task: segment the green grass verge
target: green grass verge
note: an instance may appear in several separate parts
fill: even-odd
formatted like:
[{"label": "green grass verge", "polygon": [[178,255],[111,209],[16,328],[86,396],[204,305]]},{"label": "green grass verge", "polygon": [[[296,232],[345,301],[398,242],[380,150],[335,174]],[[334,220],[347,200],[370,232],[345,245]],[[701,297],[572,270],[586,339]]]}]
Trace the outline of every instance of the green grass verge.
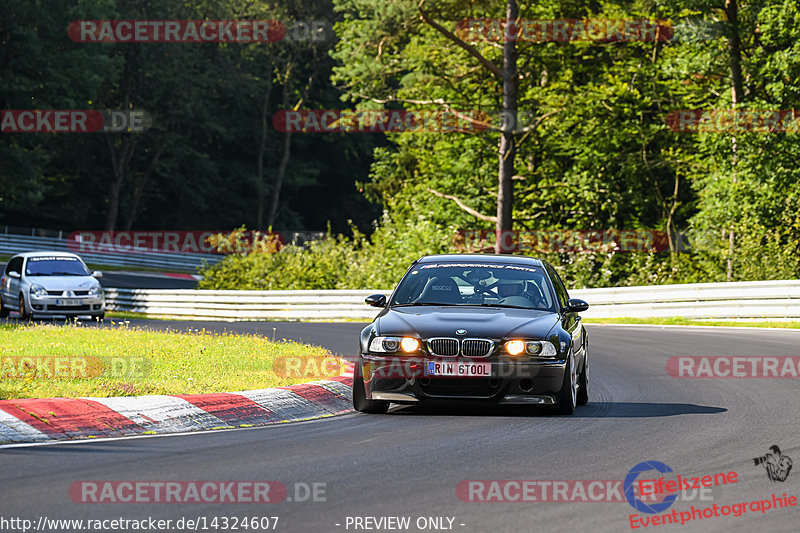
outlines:
[{"label": "green grass verge", "polygon": [[192,333],[156,332],[128,327],[109,329],[88,328],[77,325],[34,325],[4,324],[0,327],[0,399],[94,396],[102,397],[153,394],[186,394],[258,389],[300,383],[311,379],[282,377],[273,371],[273,362],[280,357],[308,359],[330,356],[325,349],[287,341],[273,342],[261,336],[213,333],[201,330]]},{"label": "green grass verge", "polygon": [[590,324],[638,324],[661,325],[682,325],[705,326],[722,326],[745,327],[774,328],[781,329],[800,329],[800,321],[755,321],[717,320],[706,320],[688,319],[679,317],[659,318],[623,318],[609,318],[599,319],[583,318],[584,322]]}]

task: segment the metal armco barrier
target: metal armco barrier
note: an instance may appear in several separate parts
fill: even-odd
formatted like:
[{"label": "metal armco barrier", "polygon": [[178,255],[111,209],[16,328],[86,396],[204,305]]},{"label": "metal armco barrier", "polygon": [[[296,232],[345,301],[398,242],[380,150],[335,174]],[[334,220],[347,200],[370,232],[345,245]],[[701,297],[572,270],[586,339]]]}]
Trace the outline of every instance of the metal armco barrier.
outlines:
[{"label": "metal armco barrier", "polygon": [[[110,252],[83,252],[69,248],[67,238],[62,238],[63,232],[31,229],[29,234],[9,233],[9,226],[0,229],[0,235],[0,255],[13,255],[17,253],[33,251],[52,250],[78,253],[84,261],[90,264],[126,267],[139,267],[159,269],[170,271],[195,273],[198,269],[206,264],[213,265],[221,261],[226,256],[221,254],[170,252],[152,252],[145,249],[134,249],[130,251]],[[308,242],[325,237],[323,232],[302,231],[282,233],[286,243],[304,247]],[[18,231],[22,228],[12,228],[12,231]]]},{"label": "metal armco barrier", "polygon": [[590,309],[581,315],[587,318],[611,318],[615,317],[644,318],[678,317],[702,319],[751,319],[755,318],[800,319],[800,280],[772,280],[770,281],[707,283],[574,290],[569,293],[571,297],[581,298],[590,303]]},{"label": "metal armco barrier", "polygon": [[392,291],[348,290],[241,290],[207,290],[127,289],[106,289],[107,309],[111,311],[125,311],[143,313],[150,315],[218,320],[323,320],[372,319],[380,310],[368,306],[363,302],[367,296],[379,292],[388,294]]},{"label": "metal armco barrier", "polygon": [[[125,267],[141,267],[193,273],[207,262],[210,266],[224,259],[224,255],[192,253],[167,253],[145,252],[140,253],[130,252],[122,253],[105,252],[101,253],[89,253],[79,254],[86,263]],[[49,250],[69,252],[73,251],[68,247],[66,239],[36,236],[11,234],[0,234],[0,255],[12,255],[23,252]]]},{"label": "metal armco barrier", "polygon": [[[218,320],[371,320],[379,311],[363,303],[366,296],[377,293],[389,294],[391,290],[276,290],[268,291],[107,289],[106,293],[109,310],[145,313],[149,315]],[[800,319],[800,280],[627,287],[573,290],[569,296],[586,300],[591,308],[581,315],[587,318],[603,318],[626,317],[637,318],[680,317],[702,319]]]}]

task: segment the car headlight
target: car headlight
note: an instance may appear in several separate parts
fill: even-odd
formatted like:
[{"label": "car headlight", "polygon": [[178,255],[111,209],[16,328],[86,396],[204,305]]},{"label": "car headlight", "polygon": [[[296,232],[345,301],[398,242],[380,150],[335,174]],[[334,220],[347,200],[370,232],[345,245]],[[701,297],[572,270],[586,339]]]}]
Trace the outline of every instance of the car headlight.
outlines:
[{"label": "car headlight", "polygon": [[47,295],[47,291],[43,286],[36,284],[35,284],[30,287],[30,292],[32,295],[39,296],[43,296]]},{"label": "car headlight", "polygon": [[91,296],[101,296],[103,295],[103,291],[101,287],[99,286],[95,286],[88,291],[88,295]]},{"label": "car headlight", "polygon": [[549,358],[556,357],[557,353],[554,345],[547,341],[534,341],[512,340],[505,343],[505,352],[515,357],[524,353],[528,355],[536,357],[547,357]]},{"label": "car headlight", "polygon": [[372,340],[369,347],[369,351],[375,353],[395,353],[399,352],[408,353],[413,353],[419,350],[420,344],[418,339],[410,337],[388,337],[378,336]]},{"label": "car headlight", "polygon": [[549,358],[556,357],[557,353],[555,346],[550,341],[529,341],[525,343],[526,345],[526,353],[529,355],[539,357],[547,357]]},{"label": "car headlight", "polygon": [[520,355],[525,349],[525,343],[521,340],[510,340],[505,345],[505,351],[511,355]]}]

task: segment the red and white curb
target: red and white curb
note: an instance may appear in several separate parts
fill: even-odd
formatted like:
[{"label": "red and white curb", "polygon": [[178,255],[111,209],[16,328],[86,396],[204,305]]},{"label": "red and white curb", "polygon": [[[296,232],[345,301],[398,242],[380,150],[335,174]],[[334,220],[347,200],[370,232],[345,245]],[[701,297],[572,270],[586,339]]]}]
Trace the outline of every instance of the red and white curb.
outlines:
[{"label": "red and white curb", "polygon": [[0,444],[42,442],[58,440],[177,433],[205,430],[259,426],[333,416],[351,411],[352,370],[334,378],[286,387],[224,393],[97,398],[61,398],[0,400]]}]

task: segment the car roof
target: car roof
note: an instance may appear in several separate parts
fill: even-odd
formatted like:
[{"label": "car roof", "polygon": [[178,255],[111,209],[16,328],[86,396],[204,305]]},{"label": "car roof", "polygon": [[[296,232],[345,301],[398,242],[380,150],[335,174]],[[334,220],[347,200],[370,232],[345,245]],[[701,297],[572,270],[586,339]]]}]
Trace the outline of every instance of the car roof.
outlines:
[{"label": "car roof", "polygon": [[465,253],[463,254],[441,254],[424,256],[417,260],[417,263],[467,262],[485,263],[494,264],[511,264],[544,267],[543,261],[529,256],[525,256],[505,254],[473,254]]},{"label": "car roof", "polygon": [[41,256],[50,256],[73,257],[80,258],[78,255],[70,252],[56,251],[38,250],[40,251],[23,252],[15,255],[11,258],[17,257],[21,257],[25,258]]}]

